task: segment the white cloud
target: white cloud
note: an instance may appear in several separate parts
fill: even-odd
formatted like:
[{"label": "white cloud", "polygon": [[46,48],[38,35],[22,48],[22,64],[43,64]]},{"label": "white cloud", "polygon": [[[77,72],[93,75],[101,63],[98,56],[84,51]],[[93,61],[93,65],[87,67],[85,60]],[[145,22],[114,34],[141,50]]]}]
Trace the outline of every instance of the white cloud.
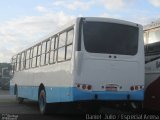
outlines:
[{"label": "white cloud", "polygon": [[56,6],[63,6],[65,3],[65,1],[61,1],[60,0],[53,2],[53,5]]},{"label": "white cloud", "polygon": [[74,1],[74,2],[67,5],[66,6],[68,9],[75,10],[79,8],[79,9],[88,10],[91,6],[92,5],[94,4],[94,1],[85,2],[79,1]]},{"label": "white cloud", "polygon": [[117,14],[111,14],[107,13],[103,13],[98,17],[103,17],[116,19],[122,19],[122,16]]},{"label": "white cloud", "polygon": [[79,9],[83,10],[87,10],[91,8],[91,6],[95,4],[95,0],[90,1],[92,0],[85,2],[83,2],[80,0],[68,1],[64,0],[66,1],[62,0],[63,1],[57,1],[52,4],[55,6],[61,7],[59,6],[67,8],[71,10],[75,10]]},{"label": "white cloud", "polygon": [[104,5],[106,9],[111,10],[119,10],[123,9],[127,7],[132,3],[135,1],[133,0],[101,0],[101,3]]},{"label": "white cloud", "polygon": [[106,18],[111,17],[111,15],[107,13],[103,13],[98,17],[108,17]]},{"label": "white cloud", "polygon": [[160,0],[149,0],[149,1],[152,5],[156,7],[160,7]]},{"label": "white cloud", "polygon": [[40,12],[47,12],[47,9],[44,7],[40,5],[36,7],[36,10]]},{"label": "white cloud", "polygon": [[47,13],[41,16],[28,16],[21,18],[16,19],[3,23],[0,24],[0,38],[1,42],[0,47],[0,62],[10,62],[11,57],[18,52],[25,49],[26,48],[37,41],[44,36],[52,32],[58,27],[64,24],[68,21],[74,18],[74,16],[69,16],[62,12],[54,12],[52,13]]}]

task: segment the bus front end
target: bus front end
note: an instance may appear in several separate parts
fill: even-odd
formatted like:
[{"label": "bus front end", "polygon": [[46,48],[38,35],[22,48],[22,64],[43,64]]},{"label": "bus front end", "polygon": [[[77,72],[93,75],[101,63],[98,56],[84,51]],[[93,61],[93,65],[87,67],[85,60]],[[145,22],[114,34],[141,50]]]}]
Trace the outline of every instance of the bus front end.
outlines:
[{"label": "bus front end", "polygon": [[87,100],[112,101],[113,102],[121,102],[123,101],[133,103],[141,103],[144,99],[144,52],[143,33],[143,29],[141,25],[129,22],[118,20],[113,19],[97,18],[80,18],[79,26],[80,30],[79,32],[79,36],[77,40],[77,50],[75,53],[75,81],[74,85],[75,85],[73,93],[74,95],[74,100],[80,101]]}]

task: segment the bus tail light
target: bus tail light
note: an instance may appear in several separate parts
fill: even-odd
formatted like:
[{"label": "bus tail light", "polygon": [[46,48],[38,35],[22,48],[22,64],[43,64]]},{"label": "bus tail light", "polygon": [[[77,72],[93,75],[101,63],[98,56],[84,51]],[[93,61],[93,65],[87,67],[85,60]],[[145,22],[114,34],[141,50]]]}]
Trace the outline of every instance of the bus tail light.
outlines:
[{"label": "bus tail light", "polygon": [[132,87],[131,85],[130,90],[133,91],[134,89],[133,85]]},{"label": "bus tail light", "polygon": [[88,90],[91,90],[92,88],[91,84],[90,86],[89,84],[87,87]]},{"label": "bus tail light", "polygon": [[86,85],[84,83],[82,86],[82,89],[86,89]]},{"label": "bus tail light", "polygon": [[80,88],[80,84],[77,84],[77,87]]},{"label": "bus tail light", "polygon": [[136,85],[135,88],[135,90],[138,90],[139,88],[140,87]]},{"label": "bus tail light", "polygon": [[77,84],[77,86],[76,84],[77,88],[85,90],[92,90],[92,85],[82,84]]},{"label": "bus tail light", "polygon": [[132,91],[136,90],[140,90],[144,88],[142,85],[134,85],[130,87],[131,92]]}]

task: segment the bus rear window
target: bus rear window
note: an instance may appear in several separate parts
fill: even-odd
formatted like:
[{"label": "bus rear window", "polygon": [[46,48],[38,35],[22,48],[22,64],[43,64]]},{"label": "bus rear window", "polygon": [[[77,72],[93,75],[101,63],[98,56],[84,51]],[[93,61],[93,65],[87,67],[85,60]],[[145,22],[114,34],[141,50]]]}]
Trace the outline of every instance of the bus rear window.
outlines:
[{"label": "bus rear window", "polygon": [[86,52],[97,53],[115,54],[128,55],[134,55],[137,53],[138,45],[138,27],[131,26],[114,23],[98,22],[85,22],[84,21],[83,26],[84,41],[85,49],[88,51]]}]

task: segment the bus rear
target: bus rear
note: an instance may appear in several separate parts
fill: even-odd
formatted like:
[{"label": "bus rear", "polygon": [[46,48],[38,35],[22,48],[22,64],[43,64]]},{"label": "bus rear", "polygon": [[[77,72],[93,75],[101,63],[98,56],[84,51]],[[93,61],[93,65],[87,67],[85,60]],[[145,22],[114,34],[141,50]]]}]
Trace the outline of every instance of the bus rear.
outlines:
[{"label": "bus rear", "polygon": [[77,50],[75,53],[75,73],[76,73],[74,77],[75,81],[74,100],[96,100],[119,101],[136,101],[141,102],[144,98],[144,93],[143,89],[144,85],[144,52],[143,33],[143,29],[141,25],[129,22],[118,20],[113,19],[97,18],[79,18],[79,36],[77,40]]}]

